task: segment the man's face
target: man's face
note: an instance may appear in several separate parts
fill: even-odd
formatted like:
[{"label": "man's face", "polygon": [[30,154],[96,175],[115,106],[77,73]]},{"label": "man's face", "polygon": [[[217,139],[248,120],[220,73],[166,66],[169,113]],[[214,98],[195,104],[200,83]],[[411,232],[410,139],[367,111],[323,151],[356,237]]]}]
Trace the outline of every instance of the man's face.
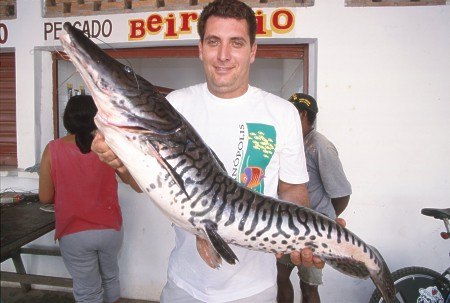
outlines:
[{"label": "man's face", "polygon": [[209,91],[216,96],[222,98],[234,98],[242,95],[248,90],[250,66],[254,61],[257,47],[255,43],[251,45],[246,21],[229,18],[224,18],[212,16],[206,21],[204,40],[199,42],[199,56],[203,63]]}]

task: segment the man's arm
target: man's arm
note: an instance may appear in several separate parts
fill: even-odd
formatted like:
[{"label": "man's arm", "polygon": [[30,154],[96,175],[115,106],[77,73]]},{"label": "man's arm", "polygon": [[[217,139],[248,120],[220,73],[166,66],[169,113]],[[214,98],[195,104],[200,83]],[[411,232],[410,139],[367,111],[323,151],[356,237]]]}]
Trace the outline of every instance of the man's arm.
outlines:
[{"label": "man's arm", "polygon": [[332,204],[336,214],[336,217],[338,217],[346,208],[349,202],[350,196],[350,195],[346,196],[337,198],[332,198],[331,201]]},{"label": "man's arm", "polygon": [[114,168],[117,174],[123,182],[131,186],[135,191],[140,193],[142,191],[137,183],[126,168],[118,157],[114,153],[109,147],[106,143],[104,137],[101,133],[97,132],[96,136],[95,136],[91,146],[91,150],[98,155],[100,160],[104,162]]},{"label": "man's arm", "polygon": [[310,202],[306,184],[292,184],[284,182],[279,180],[278,190],[279,198],[286,201],[292,202],[305,207],[310,207]]},{"label": "man's arm", "polygon": [[[284,182],[279,179],[279,184],[278,188],[279,198],[286,201],[292,202],[305,207],[310,207],[309,197],[306,184],[292,184]],[[325,263],[319,257],[313,256],[312,249],[306,248],[300,251],[296,251],[291,253],[290,255],[292,263],[296,265],[303,265],[306,267],[315,267],[320,269],[324,267]],[[283,255],[281,254],[277,254],[277,259]]]}]

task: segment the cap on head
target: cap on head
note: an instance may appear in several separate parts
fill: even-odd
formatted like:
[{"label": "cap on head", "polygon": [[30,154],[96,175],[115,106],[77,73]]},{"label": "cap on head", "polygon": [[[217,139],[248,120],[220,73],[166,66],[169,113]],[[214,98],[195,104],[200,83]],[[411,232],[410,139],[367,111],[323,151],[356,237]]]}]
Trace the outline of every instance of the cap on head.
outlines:
[{"label": "cap on head", "polygon": [[311,111],[315,113],[318,113],[318,108],[316,100],[311,96],[306,94],[300,93],[294,93],[288,100],[299,110],[297,111],[307,110]]}]

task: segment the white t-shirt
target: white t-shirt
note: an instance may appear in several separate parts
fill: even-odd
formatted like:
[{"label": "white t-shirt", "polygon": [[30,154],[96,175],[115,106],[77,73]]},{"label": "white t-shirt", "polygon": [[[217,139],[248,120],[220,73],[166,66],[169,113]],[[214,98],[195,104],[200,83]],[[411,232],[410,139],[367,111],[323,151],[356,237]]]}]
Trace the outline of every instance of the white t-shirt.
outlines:
[{"label": "white t-shirt", "polygon": [[[276,197],[279,178],[286,183],[299,184],[308,182],[299,116],[294,106],[282,98],[250,86],[248,90],[243,96],[232,99],[217,98],[208,91],[206,83],[171,92],[166,98],[191,124],[223,163],[230,176],[251,188],[266,195]],[[276,262],[274,254],[248,250],[234,245],[230,245],[239,260],[235,265],[229,265],[224,260],[220,269],[212,269],[202,260],[197,251],[195,236],[175,226],[176,243],[169,260],[168,279],[197,299],[207,302],[225,302],[245,298],[259,293],[276,284]]]}]

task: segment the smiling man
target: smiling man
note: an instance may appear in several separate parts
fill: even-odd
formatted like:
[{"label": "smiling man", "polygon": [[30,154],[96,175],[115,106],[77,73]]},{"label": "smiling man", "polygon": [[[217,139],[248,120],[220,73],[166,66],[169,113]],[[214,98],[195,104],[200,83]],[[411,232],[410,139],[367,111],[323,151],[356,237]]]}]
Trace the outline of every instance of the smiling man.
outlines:
[{"label": "smiling man", "polygon": [[247,28],[245,19],[240,20],[234,19],[229,19],[215,16],[211,16],[208,20],[203,39],[198,43],[199,51],[199,57],[203,62],[204,70],[206,75],[208,90],[214,95],[221,98],[227,99],[239,97],[245,94],[248,90],[249,80],[250,65],[254,62],[257,48],[256,44],[243,29]]},{"label": "smiling man", "polygon": [[[247,168],[251,168],[250,172],[260,172],[256,179],[258,184],[253,189],[270,196],[277,196],[277,191],[281,198],[303,205],[310,206],[307,189],[304,183],[308,182],[302,143],[294,134],[301,134],[298,118],[293,108],[282,99],[249,85],[250,66],[254,62],[257,50],[255,17],[251,8],[239,1],[222,0],[213,2],[204,8],[198,22],[199,44],[199,57],[202,62],[207,82],[173,92],[167,98],[193,125],[205,141],[215,152],[230,175],[237,160],[240,171],[235,178],[242,183],[241,176]],[[219,270],[213,270],[205,240],[198,238],[176,227],[176,244],[169,261],[168,280],[161,297],[161,302],[276,302],[276,272],[273,255],[249,250],[239,247],[232,247],[240,262],[234,265],[223,264]],[[241,144],[245,147],[238,159],[237,147]],[[239,142],[241,132],[245,132],[244,140]],[[311,256],[304,261],[312,263]],[[261,142],[260,146],[255,145],[255,141]]]}]

